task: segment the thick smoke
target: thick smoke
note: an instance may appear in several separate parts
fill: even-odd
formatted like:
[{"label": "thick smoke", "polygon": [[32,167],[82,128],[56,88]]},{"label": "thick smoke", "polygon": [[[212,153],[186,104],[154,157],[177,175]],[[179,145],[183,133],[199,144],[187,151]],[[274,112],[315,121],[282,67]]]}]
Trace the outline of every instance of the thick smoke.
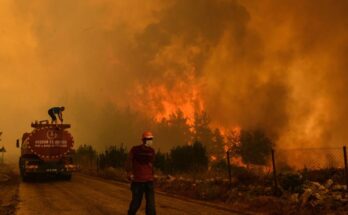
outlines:
[{"label": "thick smoke", "polygon": [[333,1],[326,0],[288,1],[184,0],[161,1],[157,0],[139,1],[85,0],[39,1],[7,0],[1,2],[0,13],[3,17],[0,21],[0,70],[2,75],[0,82],[2,111],[0,115],[0,125],[4,133],[5,146],[13,150],[14,140],[27,130],[30,122],[36,119],[47,118],[47,108],[53,105],[67,105],[66,119],[72,122],[77,142],[93,144],[102,150],[107,144],[123,142],[129,145],[135,144],[141,131],[151,126],[150,119],[169,114],[180,107],[188,117],[192,117],[195,110],[206,110],[215,125],[227,128],[238,126],[245,128],[264,128],[280,147],[327,146],[341,146],[347,139],[347,103],[348,79],[346,74],[348,51],[348,3],[344,0]]},{"label": "thick smoke", "polygon": [[250,24],[259,34],[264,42],[266,49],[264,53],[267,58],[268,69],[274,67],[284,74],[282,78],[286,81],[291,90],[286,106],[288,111],[288,122],[285,129],[280,131],[281,137],[278,144],[282,147],[318,147],[323,146],[328,147],[343,146],[347,138],[345,130],[347,126],[346,121],[347,101],[346,103],[347,81],[346,68],[348,31],[347,27],[348,21],[347,8],[348,10],[348,1],[335,1],[321,0],[319,1],[286,1],[282,2],[268,1],[266,5],[250,5],[250,12],[256,18]]}]

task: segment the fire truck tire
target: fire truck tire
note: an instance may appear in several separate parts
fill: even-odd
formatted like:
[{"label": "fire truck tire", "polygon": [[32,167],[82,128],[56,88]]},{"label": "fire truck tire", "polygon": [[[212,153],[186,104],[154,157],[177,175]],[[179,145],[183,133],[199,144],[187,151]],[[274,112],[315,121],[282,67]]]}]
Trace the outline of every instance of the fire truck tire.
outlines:
[{"label": "fire truck tire", "polygon": [[31,177],[27,175],[23,175],[22,177],[22,181],[25,182],[29,182],[31,179]]},{"label": "fire truck tire", "polygon": [[68,181],[70,181],[72,178],[72,174],[63,174],[62,176],[61,174],[61,179]]}]

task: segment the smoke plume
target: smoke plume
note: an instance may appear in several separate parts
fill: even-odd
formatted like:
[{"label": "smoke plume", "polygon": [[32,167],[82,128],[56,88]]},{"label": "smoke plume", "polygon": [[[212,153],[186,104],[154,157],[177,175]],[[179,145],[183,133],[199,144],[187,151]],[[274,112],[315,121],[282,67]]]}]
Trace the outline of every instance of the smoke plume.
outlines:
[{"label": "smoke plume", "polygon": [[325,0],[291,1],[201,0],[142,1],[82,0],[40,1],[6,0],[0,3],[0,69],[1,73],[0,86],[1,103],[0,126],[4,133],[3,144],[13,152],[15,139],[29,129],[29,123],[34,120],[48,118],[47,109],[51,106],[66,105],[65,119],[72,124],[77,144],[91,143],[101,150],[107,145],[123,142],[129,146],[136,144],[142,131],[151,127],[151,120],[159,120],[181,108],[190,123],[196,111],[206,111],[216,126],[228,129],[238,126],[244,128],[263,128],[279,147],[340,146],[347,141],[348,105],[346,93],[348,89],[348,78],[346,74],[348,51],[348,2],[344,0],[331,1]]}]

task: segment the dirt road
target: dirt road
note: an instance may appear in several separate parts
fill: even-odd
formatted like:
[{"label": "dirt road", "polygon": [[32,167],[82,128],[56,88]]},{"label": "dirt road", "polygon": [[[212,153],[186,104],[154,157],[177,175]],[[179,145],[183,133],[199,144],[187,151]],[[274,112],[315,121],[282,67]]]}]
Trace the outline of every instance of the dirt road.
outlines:
[{"label": "dirt road", "polygon": [[[31,183],[21,183],[19,189],[19,197],[20,201],[17,213],[19,215],[48,215],[59,214],[63,215],[72,214],[76,215],[89,214],[97,215],[100,214],[106,215],[110,214],[117,215],[125,215],[127,211],[130,200],[130,192],[128,186],[125,185],[78,174],[75,174],[71,182],[61,181],[55,181]],[[207,205],[194,201],[189,201],[172,197],[158,193],[156,196],[156,202],[157,214],[174,215],[180,215],[189,214],[196,215],[200,214],[205,215],[224,215],[239,214],[230,211]],[[144,201],[141,209],[137,214],[144,215]]]}]

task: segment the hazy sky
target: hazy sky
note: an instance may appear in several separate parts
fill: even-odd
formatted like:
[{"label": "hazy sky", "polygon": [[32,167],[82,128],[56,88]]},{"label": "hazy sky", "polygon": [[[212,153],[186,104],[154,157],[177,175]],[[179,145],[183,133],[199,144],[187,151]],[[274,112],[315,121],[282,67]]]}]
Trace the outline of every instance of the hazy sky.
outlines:
[{"label": "hazy sky", "polygon": [[[216,125],[228,128],[239,126],[246,128],[261,127],[267,130],[281,147],[332,145],[339,146],[346,143],[348,135],[348,103],[347,99],[348,85],[347,64],[348,50],[348,2],[344,0],[309,0],[305,1],[249,0],[148,0],[144,1],[136,0],[119,1],[111,0],[39,0],[35,1],[15,0],[2,0],[0,4],[0,101],[2,109],[0,113],[0,128],[4,132],[2,142],[10,151],[14,152],[15,139],[30,129],[29,123],[37,119],[48,119],[47,109],[52,106],[66,105],[65,119],[73,125],[72,131],[78,144],[95,142],[98,146],[98,132],[115,125],[108,121],[117,119],[107,117],[112,109],[129,109],[147,117],[160,118],[181,107],[190,118],[196,108],[206,110]],[[101,119],[105,120],[109,127],[101,126]]]}]

